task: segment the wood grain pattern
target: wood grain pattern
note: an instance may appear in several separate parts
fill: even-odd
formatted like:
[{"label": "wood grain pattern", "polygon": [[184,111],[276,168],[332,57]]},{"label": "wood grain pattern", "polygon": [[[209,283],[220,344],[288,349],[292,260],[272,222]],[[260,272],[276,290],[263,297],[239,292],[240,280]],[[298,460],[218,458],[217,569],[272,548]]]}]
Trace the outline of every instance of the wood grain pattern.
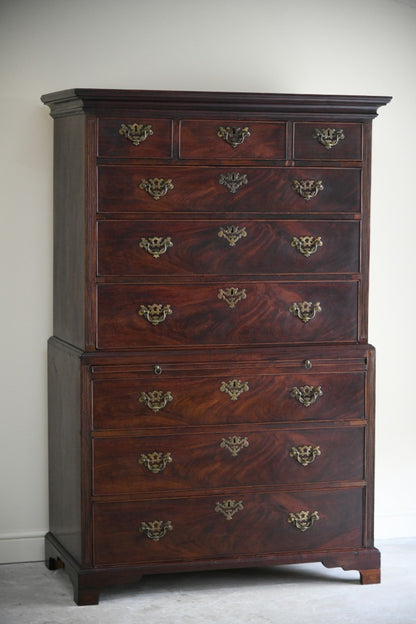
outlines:
[{"label": "wood grain pattern", "polygon": [[[129,115],[117,117],[108,117],[99,119],[98,143],[98,156],[108,158],[114,157],[129,158],[171,158],[172,154],[172,121],[168,119],[163,119],[143,118],[140,114],[131,118]],[[136,124],[151,125],[152,134],[139,144],[135,145],[128,139],[118,133],[122,124],[129,125]]]},{"label": "wood grain pattern", "polygon": [[[358,290],[356,282],[287,282],[283,283],[243,282],[235,280],[231,283],[220,283],[185,285],[99,285],[98,290],[98,331],[97,348],[102,349],[153,347],[188,345],[283,344],[333,341],[344,342],[357,342],[357,331]],[[154,303],[169,304],[173,312],[165,321],[155,326],[138,314],[141,305],[150,305]],[[293,303],[302,301],[320,302],[322,310],[310,321],[305,323],[293,316],[289,310]],[[238,302],[234,309],[218,297],[219,290],[235,286],[246,292],[246,298]]]},{"label": "wood grain pattern", "polygon": [[[180,124],[180,159],[206,159],[210,160],[214,158],[237,160],[241,159],[286,160],[286,124],[281,122],[265,123],[255,121],[221,119],[217,120],[182,120]],[[240,145],[233,147],[217,135],[219,127],[242,128],[248,128],[250,135]]]},{"label": "wood grain pattern", "polygon": [[[296,492],[264,493],[249,494],[238,490],[227,491],[225,495],[207,496],[192,498],[161,498],[156,501],[144,501],[137,503],[98,503],[94,504],[95,552],[95,565],[123,565],[149,562],[182,561],[279,552],[304,551],[315,549],[357,548],[361,546],[362,538],[361,534],[362,492],[361,488],[350,489]],[[172,521],[173,530],[158,542],[151,540],[139,532],[140,524],[156,519]],[[311,529],[302,533],[288,522],[288,514],[302,510],[318,511],[319,519]],[[229,521],[215,510],[216,503],[225,499],[241,501],[244,508]]]},{"label": "wood grain pattern", "polygon": [[[327,124],[319,122],[296,122],[294,125],[294,155],[296,159],[321,160],[361,160],[363,156],[362,143],[362,125],[355,123],[333,123]],[[340,140],[337,145],[329,149],[322,145],[313,136],[315,128],[326,128],[328,127],[343,131],[344,139]]]},{"label": "wood grain pattern", "polygon": [[[98,438],[93,441],[94,482],[93,493],[97,496],[113,494],[130,494],[140,492],[167,492],[177,490],[187,490],[221,488],[242,486],[347,481],[359,481],[363,479],[364,431],[362,427],[329,429],[264,430],[248,431],[241,426],[213,433],[200,433],[184,435]],[[144,465],[138,464],[141,454],[148,455],[155,452],[170,453],[172,460],[161,473],[154,474]],[[289,455],[293,446],[308,445],[319,446],[321,454],[308,466],[303,466]],[[228,449],[221,447],[221,441],[235,435],[247,439],[249,445],[233,457]]]},{"label": "wood grain pattern", "polygon": [[[231,218],[227,220],[217,219],[211,221],[191,220],[182,221],[167,219],[158,222],[133,220],[104,221],[98,222],[98,267],[97,272],[99,276],[170,275],[207,275],[306,274],[313,276],[320,273],[355,273],[359,271],[360,257],[360,224],[356,221],[320,221],[302,220],[256,221],[248,218],[244,220]],[[142,239],[148,240],[156,236],[165,239],[170,238],[172,246],[156,258],[140,246]],[[293,239],[307,236],[321,239],[322,245],[308,258],[292,245]],[[226,231],[231,224],[246,233],[233,246],[220,233]]]},{"label": "wood grain pattern", "polygon": [[[365,416],[365,373],[345,371],[341,373],[315,372],[278,372],[271,367],[267,374],[261,374],[249,369],[244,369],[236,364],[219,372],[212,370],[203,375],[187,370],[170,374],[166,371],[159,377],[150,372],[146,375],[115,373],[100,380],[99,374],[92,383],[94,428],[99,429],[117,429],[190,426],[228,424],[288,422],[362,420]],[[323,394],[315,404],[305,407],[291,396],[292,388],[306,385],[321,386]],[[141,393],[152,391],[171,392],[173,400],[163,409],[155,413],[139,400]],[[222,382],[238,378],[247,384],[250,389],[233,402],[228,395],[220,390]]]},{"label": "wood grain pattern", "polygon": [[[221,212],[238,213],[361,213],[361,173],[359,168],[307,168],[293,167],[287,168],[275,167],[263,168],[242,166],[237,169],[238,173],[247,176],[248,183],[234,194],[219,182],[220,175],[236,171],[235,165],[227,167],[210,167],[166,166],[101,165],[98,170],[99,211],[105,213],[146,213],[148,217],[158,212],[168,214],[173,212],[194,213],[207,212],[217,214]],[[155,200],[145,191],[140,188],[141,180],[155,178],[170,179],[175,187],[159,200]],[[293,181],[304,179],[321,180],[324,188],[316,197],[308,201],[299,196],[292,187]]]}]

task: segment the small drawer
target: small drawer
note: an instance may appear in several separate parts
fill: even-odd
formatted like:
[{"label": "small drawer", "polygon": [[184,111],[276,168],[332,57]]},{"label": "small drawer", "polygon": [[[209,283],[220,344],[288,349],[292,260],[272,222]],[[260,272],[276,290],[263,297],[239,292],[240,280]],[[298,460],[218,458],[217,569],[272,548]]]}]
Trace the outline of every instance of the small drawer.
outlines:
[{"label": "small drawer", "polygon": [[129,372],[107,373],[104,368],[101,375],[95,375],[92,382],[93,427],[97,430],[173,427],[194,427],[202,425],[240,425],[244,423],[298,422],[362,420],[365,416],[365,391],[366,377],[364,372],[344,370],[338,372],[340,361],[329,361],[332,372],[315,372],[316,363],[311,371],[285,372],[273,365],[258,370],[258,366],[245,368],[236,364],[200,371],[179,368],[173,372],[164,372],[160,375]]},{"label": "small drawer", "polygon": [[94,565],[120,565],[151,564],[173,561],[193,561],[240,556],[255,557],[265,554],[346,548],[359,548],[362,544],[363,490],[359,487],[347,489],[332,489],[315,491],[271,493],[267,492],[249,493],[245,490],[228,490],[221,495],[186,498],[170,498],[137,502],[95,503],[93,507]]},{"label": "small drawer", "polygon": [[323,282],[240,282],[234,280],[226,283],[182,284],[98,285],[98,322],[97,349],[131,349],[145,347],[159,347],[218,345],[288,344],[321,342],[358,342],[358,285],[357,281]]},{"label": "small drawer", "polygon": [[183,435],[101,438],[93,440],[93,494],[97,496],[146,492],[167,492],[175,490],[191,490],[260,485],[353,481],[363,480],[364,429],[360,427],[321,429],[247,431],[238,427],[221,433],[205,433]]},{"label": "small drawer", "polygon": [[168,119],[155,119],[123,117],[116,118],[103,118],[99,119],[98,142],[98,156],[105,157],[140,158],[172,158],[172,122]]},{"label": "small drawer", "polygon": [[225,120],[212,120],[208,121],[196,120],[185,120],[180,123],[180,158],[185,159],[229,159],[233,160],[244,159],[275,160],[286,160],[286,124],[281,122],[260,122]]},{"label": "small drawer", "polygon": [[294,158],[301,160],[362,160],[362,124],[356,123],[334,123],[330,122],[326,124],[321,122],[296,122],[294,125]]},{"label": "small drawer", "polygon": [[310,274],[315,280],[318,273],[335,274],[360,272],[360,223],[356,221],[277,220],[273,221],[245,220],[178,220],[164,219],[157,221],[121,220],[117,221],[107,220],[98,223],[98,267],[97,272],[99,276],[132,276],[195,275]]},{"label": "small drawer", "polygon": [[156,165],[143,167],[128,165],[121,166],[101,165],[98,170],[99,212],[108,213],[147,213],[153,217],[156,211],[161,214],[182,212],[192,215],[203,212],[268,213],[359,213],[361,209],[361,170],[357,168],[330,168],[236,167],[216,167],[166,166]]}]

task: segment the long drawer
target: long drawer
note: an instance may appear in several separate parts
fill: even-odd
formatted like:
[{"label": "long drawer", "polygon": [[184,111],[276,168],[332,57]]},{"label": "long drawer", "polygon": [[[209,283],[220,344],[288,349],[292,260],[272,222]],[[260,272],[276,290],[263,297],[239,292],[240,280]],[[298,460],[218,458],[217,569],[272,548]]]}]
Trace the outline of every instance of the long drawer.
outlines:
[{"label": "long drawer", "polygon": [[105,213],[109,212],[118,213],[129,212],[150,213],[189,212],[193,214],[198,212],[299,213],[361,213],[361,172],[359,168],[289,168],[211,167],[165,166],[101,165],[98,169],[98,210]]},{"label": "long drawer", "polygon": [[140,492],[155,492],[234,487],[241,486],[346,481],[357,481],[363,479],[364,431],[363,427],[351,427],[322,429],[269,430],[246,431],[240,427],[231,430],[214,433],[200,433],[182,435],[99,438],[93,440],[93,495],[129,494]]},{"label": "long drawer", "polygon": [[256,371],[255,367],[243,368],[236,364],[219,370],[219,366],[201,373],[180,369],[170,373],[164,371],[161,375],[130,372],[126,369],[120,372],[106,373],[104,369],[91,383],[93,414],[93,426],[95,430],[187,426],[274,422],[329,421],[362,420],[365,416],[365,373],[360,371],[336,370],[338,363],[333,361],[334,372],[301,371],[297,372],[278,372],[272,365],[267,372]]},{"label": "long drawer", "polygon": [[98,222],[98,266],[97,271],[99,276],[223,274],[230,275],[259,274],[283,274],[352,273],[360,271],[360,223],[356,221],[301,221],[279,220],[275,221],[243,220],[182,221],[167,219],[160,221],[116,220]]},{"label": "long drawer", "polygon": [[326,282],[238,282],[228,283],[159,285],[149,284],[132,285],[118,284],[103,284],[98,286],[98,326],[97,349],[129,349],[146,346],[211,345],[233,345],[282,343],[286,344],[335,341],[355,343],[358,339],[358,281]]},{"label": "long drawer", "polygon": [[94,565],[127,565],[174,561],[184,561],[235,556],[270,554],[277,552],[297,552],[315,549],[330,549],[360,547],[362,543],[363,490],[358,488],[274,493],[259,492],[254,494],[238,490],[223,495],[186,498],[170,498],[137,502],[95,503],[93,507],[94,542]]}]

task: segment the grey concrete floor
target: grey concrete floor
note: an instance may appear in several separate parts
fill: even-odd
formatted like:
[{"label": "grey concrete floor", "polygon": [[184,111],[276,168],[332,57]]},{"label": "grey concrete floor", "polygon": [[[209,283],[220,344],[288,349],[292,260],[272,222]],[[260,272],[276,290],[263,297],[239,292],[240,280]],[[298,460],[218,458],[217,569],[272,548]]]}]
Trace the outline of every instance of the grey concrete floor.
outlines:
[{"label": "grey concrete floor", "polygon": [[377,544],[382,552],[382,583],[378,585],[360,586],[358,573],[324,568],[320,563],[268,568],[145,577],[139,584],[102,591],[99,606],[78,607],[73,602],[71,584],[64,570],[48,571],[41,562],[0,565],[0,624],[206,624],[293,624],[319,624],[326,621],[332,624],[416,624],[416,539],[383,540]]}]

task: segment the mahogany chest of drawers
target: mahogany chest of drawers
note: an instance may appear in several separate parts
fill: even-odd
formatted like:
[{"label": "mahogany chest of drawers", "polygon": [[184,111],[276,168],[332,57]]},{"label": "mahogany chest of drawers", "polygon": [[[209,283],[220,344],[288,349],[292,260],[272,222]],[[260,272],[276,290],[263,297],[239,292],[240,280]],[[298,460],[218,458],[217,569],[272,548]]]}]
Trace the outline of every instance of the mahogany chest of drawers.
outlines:
[{"label": "mahogany chest of drawers", "polygon": [[374,350],[367,342],[371,126],[378,109],[390,98],[372,97],[129,91],[77,89],[42,96],[54,119],[55,218],[54,335],[49,341],[50,531],[46,537],[46,565],[64,565],[71,576],[77,604],[96,604],[102,587],[135,581],[145,574],[316,561],[359,571],[362,583],[379,582],[379,553],[373,544]]}]

